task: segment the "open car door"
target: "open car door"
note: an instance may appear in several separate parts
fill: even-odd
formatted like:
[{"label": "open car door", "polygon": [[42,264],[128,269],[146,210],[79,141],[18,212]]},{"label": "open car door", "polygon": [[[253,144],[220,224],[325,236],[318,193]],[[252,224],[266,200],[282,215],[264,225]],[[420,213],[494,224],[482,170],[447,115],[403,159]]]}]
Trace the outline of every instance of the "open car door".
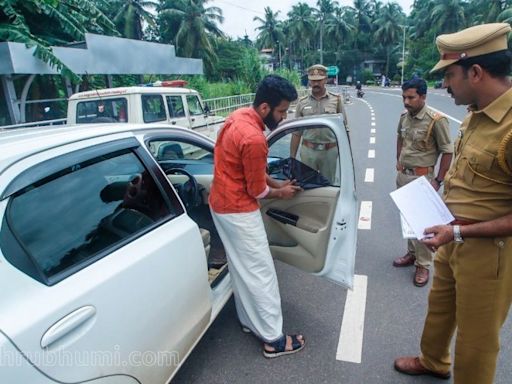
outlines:
[{"label": "open car door", "polygon": [[353,281],[357,234],[357,205],[353,161],[348,134],[344,126],[341,115],[325,115],[286,122],[268,136],[269,147],[268,172],[275,179],[294,179],[305,189],[289,200],[270,199],[261,201],[261,209],[273,257],[307,272],[326,278],[352,289]]}]

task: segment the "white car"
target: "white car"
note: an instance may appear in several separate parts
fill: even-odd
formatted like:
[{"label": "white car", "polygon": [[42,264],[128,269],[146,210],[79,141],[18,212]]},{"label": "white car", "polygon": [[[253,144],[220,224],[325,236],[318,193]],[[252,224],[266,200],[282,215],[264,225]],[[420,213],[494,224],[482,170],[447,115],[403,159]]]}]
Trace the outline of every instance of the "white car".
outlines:
[{"label": "white car", "polygon": [[[213,141],[191,130],[165,126],[95,124],[83,126],[25,129],[0,132],[0,279],[3,288],[0,293],[0,383],[13,384],[87,383],[96,384],[152,384],[169,382],[232,295],[230,277],[222,245],[212,223],[207,201],[213,170]],[[305,189],[290,200],[262,200],[261,207],[273,256],[304,271],[328,278],[349,287],[352,283],[356,242],[356,203],[353,166],[349,142],[340,117],[332,116],[289,121],[269,135],[269,172],[276,178],[294,177]],[[330,129],[336,134],[339,150],[336,184],[329,184],[324,177],[289,155],[290,135],[298,129]]]}]

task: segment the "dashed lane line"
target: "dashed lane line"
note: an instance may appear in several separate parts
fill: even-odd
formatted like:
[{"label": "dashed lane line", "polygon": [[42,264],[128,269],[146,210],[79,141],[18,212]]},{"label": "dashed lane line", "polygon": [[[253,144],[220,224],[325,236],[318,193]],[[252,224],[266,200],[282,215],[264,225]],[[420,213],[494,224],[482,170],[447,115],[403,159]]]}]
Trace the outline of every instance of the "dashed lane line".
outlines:
[{"label": "dashed lane line", "polygon": [[354,287],[352,291],[348,291],[342,321],[338,346],[336,356],[336,360],[356,363],[361,363],[362,359],[362,351],[364,328],[365,311],[367,292],[367,276],[363,275],[354,275]]},{"label": "dashed lane line", "polygon": [[368,158],[375,158],[375,150],[371,149],[368,152]]},{"label": "dashed lane line", "polygon": [[372,201],[361,201],[361,203],[358,224],[358,229],[365,230],[370,230],[371,228],[372,214]]},{"label": "dashed lane line", "polygon": [[365,179],[364,181],[369,183],[370,182],[374,182],[374,168],[367,168],[365,174]]}]

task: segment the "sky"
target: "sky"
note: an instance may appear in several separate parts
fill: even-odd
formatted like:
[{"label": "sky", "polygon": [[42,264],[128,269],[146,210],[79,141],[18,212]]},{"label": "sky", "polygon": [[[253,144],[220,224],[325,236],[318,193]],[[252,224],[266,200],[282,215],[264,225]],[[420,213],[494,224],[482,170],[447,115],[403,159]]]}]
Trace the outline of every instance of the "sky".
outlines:
[{"label": "sky", "polygon": [[[256,16],[264,19],[264,8],[269,5],[274,12],[280,10],[279,19],[284,20],[293,5],[302,2],[308,3],[311,7],[316,7],[317,0],[260,0],[252,2],[245,0],[211,0],[206,6],[216,6],[222,9],[225,19],[223,24],[220,24],[220,28],[229,36],[235,38],[242,37],[247,33],[250,39],[254,40],[257,34],[254,29],[261,24],[252,20]],[[395,0],[402,8],[406,14],[410,14],[410,8],[415,0]],[[341,6],[353,6],[353,0],[337,0]],[[383,3],[389,2],[384,0]]]}]

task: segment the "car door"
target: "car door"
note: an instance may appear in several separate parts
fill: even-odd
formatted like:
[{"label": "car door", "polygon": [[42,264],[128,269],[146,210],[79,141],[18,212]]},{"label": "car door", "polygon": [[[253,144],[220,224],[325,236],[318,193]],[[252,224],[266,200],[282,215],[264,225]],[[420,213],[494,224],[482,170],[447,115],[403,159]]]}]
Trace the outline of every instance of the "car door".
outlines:
[{"label": "car door", "polygon": [[[271,199],[261,200],[261,209],[273,257],[307,272],[324,277],[351,289],[353,280],[357,234],[357,202],[355,190],[353,161],[348,133],[345,129],[340,115],[326,116],[294,120],[286,122],[268,136],[269,148],[269,172],[272,177],[280,179],[293,178],[305,189],[289,200]],[[329,151],[334,153],[331,166],[336,168],[332,180],[328,179],[313,166],[305,164],[306,158],[302,150],[305,146],[305,137],[311,137],[312,132],[321,136],[331,137],[332,143],[308,144],[310,148],[306,148],[309,152],[320,156]],[[300,139],[299,148],[296,154],[292,156],[291,143],[294,137]]]},{"label": "car door", "polygon": [[[1,296],[0,330],[16,347],[23,361],[58,382],[91,382],[118,383],[162,383],[167,381],[182,363],[210,322],[212,307],[205,254],[198,228],[185,213],[181,203],[152,157],[134,137],[111,141],[106,136],[38,153],[21,161],[4,173],[0,185],[0,213],[3,218],[0,242],[0,280],[9,287],[8,295]],[[0,382],[20,383],[15,369],[1,368]]]},{"label": "car door", "polygon": [[[355,189],[353,161],[348,134],[339,115],[320,116],[286,122],[268,136],[269,147],[268,170],[273,177],[283,179],[287,177],[283,172],[289,174],[290,164],[297,166],[304,173],[294,175],[306,188],[291,200],[260,200],[261,209],[273,257],[309,273],[324,277],[347,287],[352,287],[354,270],[357,234],[357,202]],[[332,182],[327,182],[323,176],[317,172],[312,172],[302,163],[299,150],[296,161],[290,160],[292,135],[311,131],[324,131],[336,141],[335,176]],[[164,152],[159,156],[157,147],[151,149],[163,168],[177,166],[189,170],[206,187],[203,193],[208,194],[213,170],[211,157],[203,157],[207,162],[172,156],[166,161]],[[213,143],[193,132],[174,132],[161,136],[163,141],[172,141],[171,146],[179,145],[185,154],[191,144],[213,152]]]}]

